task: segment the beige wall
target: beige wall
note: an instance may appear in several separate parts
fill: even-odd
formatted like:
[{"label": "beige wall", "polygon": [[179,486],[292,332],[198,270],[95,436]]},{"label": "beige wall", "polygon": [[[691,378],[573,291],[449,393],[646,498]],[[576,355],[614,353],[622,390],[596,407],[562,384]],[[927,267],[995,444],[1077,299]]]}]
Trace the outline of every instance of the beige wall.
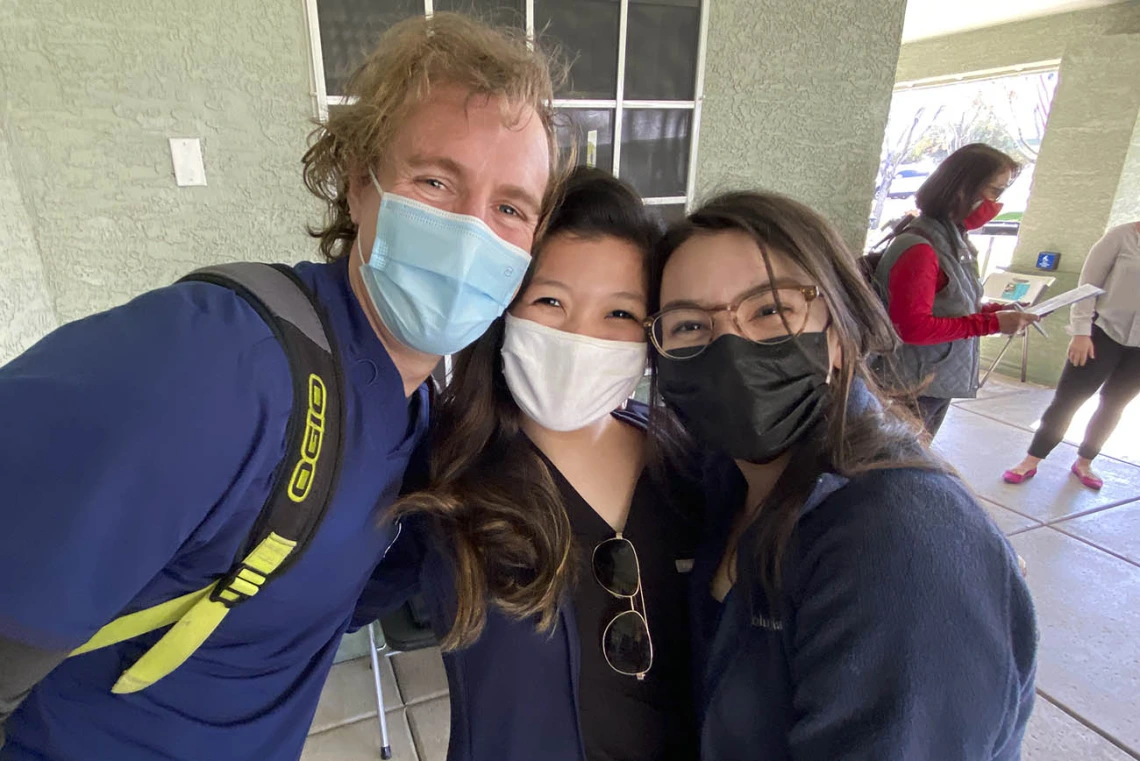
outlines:
[{"label": "beige wall", "polygon": [[723,189],[760,188],[787,193],[830,217],[851,245],[861,248],[865,235],[882,140],[893,87],[905,0],[887,0],[871,3],[860,0],[816,0],[792,5],[782,0],[714,0],[711,4],[697,178],[700,197]]},{"label": "beige wall", "polygon": [[1087,44],[1107,34],[1127,34],[1140,32],[1140,0],[1125,3],[1023,21],[904,44],[900,51],[896,76],[898,82],[948,76],[1050,60],[1060,59],[1069,46]]},{"label": "beige wall", "polygon": [[[211,262],[254,259],[292,261],[313,256],[316,249],[303,232],[319,211],[302,186],[299,169],[311,118],[308,40],[301,0],[5,0],[0,3],[0,71],[4,77],[0,103],[0,254],[3,258],[0,303],[0,362],[7,359],[55,325],[118,304],[145,290],[171,282],[185,272]],[[168,137],[201,137],[208,187],[176,188],[168,144]]]}]

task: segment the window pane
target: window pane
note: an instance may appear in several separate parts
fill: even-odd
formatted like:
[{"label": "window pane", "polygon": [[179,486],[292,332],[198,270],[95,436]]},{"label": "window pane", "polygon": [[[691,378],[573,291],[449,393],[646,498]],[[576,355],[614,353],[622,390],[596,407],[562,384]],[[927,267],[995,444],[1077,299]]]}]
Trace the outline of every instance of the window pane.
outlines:
[{"label": "window pane", "polygon": [[620,177],[632,183],[643,197],[685,196],[692,120],[692,110],[626,109],[623,114],[623,126]]},{"label": "window pane", "polygon": [[570,78],[555,94],[562,98],[616,99],[620,3],[616,0],[534,0],[534,28],[539,39],[552,41],[558,45],[567,61],[572,63]]},{"label": "window pane", "polygon": [[667,226],[684,220],[686,216],[685,204],[669,204],[667,205],[654,205],[650,207],[657,215],[660,220]]},{"label": "window pane", "polygon": [[487,23],[500,26],[510,26],[525,31],[526,26],[525,11],[525,0],[435,0],[432,7],[435,12],[453,11],[467,14]]},{"label": "window pane", "polygon": [[403,19],[423,14],[423,0],[318,0],[318,16],[327,94],[331,96],[343,95],[348,78],[364,59],[375,47],[379,37],[386,29]]},{"label": "window pane", "polygon": [[694,96],[700,21],[699,0],[629,0],[624,98],[637,100],[692,100]]},{"label": "window pane", "polygon": [[573,144],[577,148],[576,164],[591,164],[608,172],[613,172],[613,148],[614,114],[613,110],[560,109],[557,119],[558,146],[565,151]]}]

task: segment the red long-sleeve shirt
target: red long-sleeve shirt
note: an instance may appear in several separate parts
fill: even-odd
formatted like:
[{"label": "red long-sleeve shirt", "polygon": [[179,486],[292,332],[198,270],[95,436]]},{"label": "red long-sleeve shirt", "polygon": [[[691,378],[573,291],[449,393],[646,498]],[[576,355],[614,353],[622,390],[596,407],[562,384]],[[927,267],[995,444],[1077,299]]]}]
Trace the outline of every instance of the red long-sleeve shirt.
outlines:
[{"label": "red long-sleeve shirt", "polygon": [[889,276],[889,315],[899,336],[905,343],[922,345],[933,344],[999,333],[1000,329],[995,312],[1003,308],[1001,304],[985,305],[979,313],[958,317],[935,317],[932,313],[935,294],[949,283],[948,277],[941,271],[935,250],[928,244],[918,244],[905,251],[893,267]]}]

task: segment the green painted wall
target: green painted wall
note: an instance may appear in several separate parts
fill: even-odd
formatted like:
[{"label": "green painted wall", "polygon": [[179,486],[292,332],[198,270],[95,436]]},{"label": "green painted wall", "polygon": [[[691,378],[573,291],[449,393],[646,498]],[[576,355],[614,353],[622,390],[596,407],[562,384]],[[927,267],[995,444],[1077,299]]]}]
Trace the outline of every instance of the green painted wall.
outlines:
[{"label": "green painted wall", "polygon": [[902,82],[987,70],[1061,58],[1069,46],[1087,44],[1107,34],[1126,34],[1140,32],[1140,0],[1125,3],[1022,21],[903,44],[900,52],[896,76],[897,81]]},{"label": "green painted wall", "polygon": [[[321,212],[302,187],[299,162],[312,126],[307,33],[302,0],[0,0],[0,258],[0,361],[5,361],[55,325],[113,306],[204,264],[228,260],[296,261],[316,254],[303,228]],[[175,185],[167,139],[173,136],[202,138],[208,187],[180,188]]]},{"label": "green painted wall", "polygon": [[835,223],[849,243],[861,250],[865,235],[882,140],[894,82],[905,0],[886,0],[870,3],[859,0],[821,0],[791,4],[781,0],[713,0],[710,11],[697,181],[700,197],[725,189],[762,188],[787,193],[823,213]]}]

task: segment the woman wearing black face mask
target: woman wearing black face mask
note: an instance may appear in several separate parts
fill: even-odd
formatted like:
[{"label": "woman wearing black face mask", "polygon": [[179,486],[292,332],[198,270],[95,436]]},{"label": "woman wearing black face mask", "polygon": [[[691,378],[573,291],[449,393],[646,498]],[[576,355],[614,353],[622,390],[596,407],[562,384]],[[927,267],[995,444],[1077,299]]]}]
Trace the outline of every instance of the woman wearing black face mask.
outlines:
[{"label": "woman wearing black face mask", "polygon": [[998,304],[983,306],[976,251],[966,235],[991,221],[1003,208],[998,200],[1021,168],[1011,157],[985,144],[970,144],[948,156],[920,188],[914,199],[922,214],[898,230],[875,269],[875,280],[881,292],[887,294],[889,315],[903,343],[880,367],[881,380],[906,392],[918,391],[917,409],[931,438],[937,433],[953,398],[976,396],[979,379],[979,336],[1017,333],[1038,317]]},{"label": "woman wearing black face mask", "polygon": [[656,351],[656,392],[701,444],[733,458],[706,473],[709,519],[691,578],[703,759],[930,759],[971,761],[1016,759],[1033,700],[1036,632],[1032,603],[1011,548],[963,484],[917,442],[915,427],[878,396],[863,359],[871,352],[889,352],[896,340],[880,303],[860,277],[854,259],[829,225],[809,209],[781,196],[744,192],[717,197],[668,233],[652,270],[661,308],[648,322]]}]

